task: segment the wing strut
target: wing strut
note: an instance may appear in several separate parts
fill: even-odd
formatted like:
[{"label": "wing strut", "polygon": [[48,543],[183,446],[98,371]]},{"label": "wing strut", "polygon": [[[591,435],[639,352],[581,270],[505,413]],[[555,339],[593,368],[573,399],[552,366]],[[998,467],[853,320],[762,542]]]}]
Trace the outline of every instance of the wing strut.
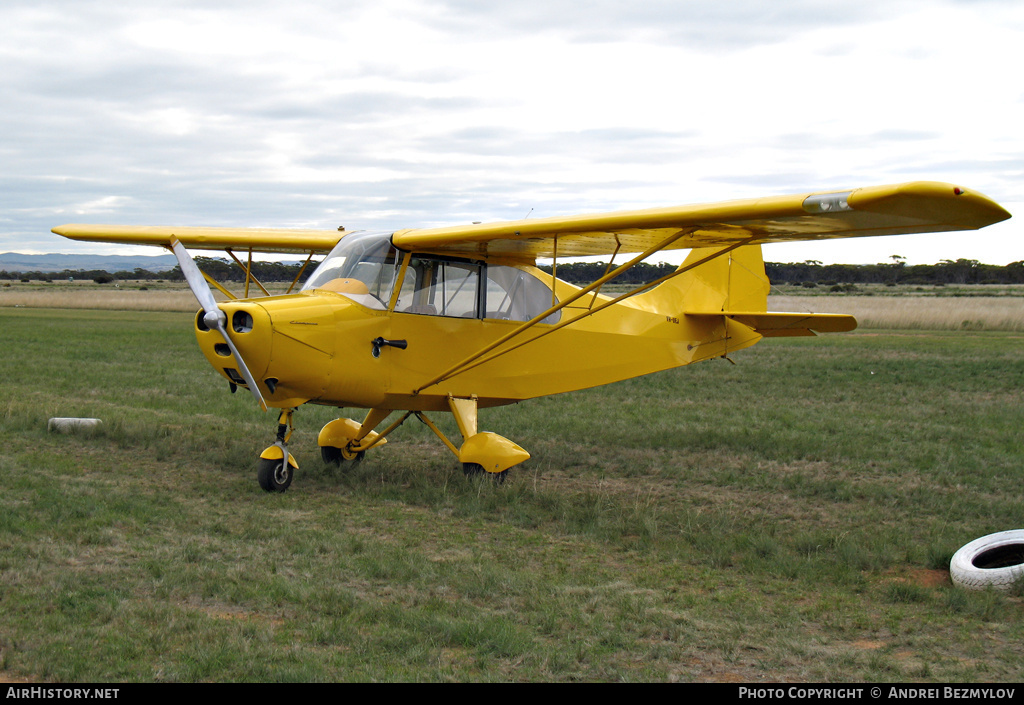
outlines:
[{"label": "wing strut", "polygon": [[558,304],[551,307],[513,330],[489,345],[449,368],[434,378],[411,392],[415,394],[444,380],[449,378],[477,359],[534,326],[549,316],[586,295],[635,265],[670,245],[677,240],[693,232],[694,228],[685,228],[677,231],[657,244],[592,283]]},{"label": "wing strut", "polygon": [[295,286],[298,282],[302,275],[305,271],[312,259],[314,252],[311,251],[308,256],[306,260],[296,275],[286,292],[286,295],[291,293]]},{"label": "wing strut", "polygon": [[248,259],[247,264],[243,264],[234,253],[231,248],[227,248],[225,251],[245,273],[246,277],[244,294],[243,298],[249,298],[250,281],[256,284],[262,291],[265,296],[270,296],[269,292],[262,284],[252,273],[252,256],[253,250],[250,246],[248,249]]},{"label": "wing strut", "polygon": [[[216,288],[229,300],[237,300],[238,297],[227,289],[205,272],[200,271],[200,273],[207,283]],[[174,251],[172,247],[172,252]]]},{"label": "wing strut", "polygon": [[[249,299],[250,283],[255,284],[262,292],[264,296],[272,296],[268,290],[252,271],[254,247],[249,246],[248,251],[248,260],[244,264],[229,246],[224,251],[245,274],[244,291],[243,298]],[[314,250],[310,250],[307,257],[285,293],[286,295],[291,293],[308,267],[316,253]],[[229,299],[234,300],[239,298],[205,272],[201,272],[202,276],[210,285],[215,287]],[[173,245],[166,245],[168,249],[174,252]]]},{"label": "wing strut", "polygon": [[[606,267],[604,274],[606,275],[611,269],[615,259],[621,247],[621,243],[618,235],[615,235],[616,246]],[[592,309],[597,300],[597,299],[601,286],[593,292],[593,296],[587,309]]]},{"label": "wing strut", "polygon": [[[467,371],[513,351],[525,345],[536,341],[568,325],[575,323],[625,299],[659,285],[664,282],[749,243],[742,242],[729,245],[704,258],[692,263],[608,301],[595,308],[588,309],[585,313],[560,323],[534,337],[480,359],[485,354],[509,339],[512,335],[532,326],[532,320],[496,343],[464,360],[458,367],[414,391],[414,394],[428,387]],[[546,312],[546,316],[559,310],[570,300]]]}]

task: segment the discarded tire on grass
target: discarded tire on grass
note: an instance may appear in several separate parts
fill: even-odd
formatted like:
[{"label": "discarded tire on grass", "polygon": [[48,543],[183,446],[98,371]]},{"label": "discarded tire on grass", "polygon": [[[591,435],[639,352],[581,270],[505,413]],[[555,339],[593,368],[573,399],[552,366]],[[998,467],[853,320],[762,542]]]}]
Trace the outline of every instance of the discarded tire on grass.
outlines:
[{"label": "discarded tire on grass", "polygon": [[100,419],[94,418],[57,417],[49,419],[48,426],[48,432],[71,433],[94,430],[102,423]]},{"label": "discarded tire on grass", "polygon": [[991,587],[1000,590],[1009,590],[1017,580],[1024,580],[1024,528],[994,533],[974,540],[960,548],[953,556],[950,565],[950,575],[954,584],[967,589],[982,590]]}]

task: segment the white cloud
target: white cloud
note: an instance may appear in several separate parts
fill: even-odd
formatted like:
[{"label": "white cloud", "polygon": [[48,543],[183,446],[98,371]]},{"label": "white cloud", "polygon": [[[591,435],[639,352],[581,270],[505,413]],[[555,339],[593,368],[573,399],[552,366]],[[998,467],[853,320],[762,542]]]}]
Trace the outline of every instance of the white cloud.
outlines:
[{"label": "white cloud", "polygon": [[[551,0],[493,3],[390,0],[345,3],[315,2],[160,2],[126,5],[108,0],[8,2],[0,9],[0,151],[5,165],[0,177],[0,251],[32,248],[68,251],[79,246],[48,233],[54,213],[84,212],[111,222],[381,228],[521,217],[532,208],[534,216],[717,200],[921,179],[961,182],[1010,205],[1024,201],[1023,95],[1013,76],[1024,53],[1024,6],[1017,2],[878,0],[871,2],[636,2]],[[927,241],[920,262],[957,257],[962,246],[995,263],[1024,259],[1013,220],[974,237]],[[798,259],[877,261],[911,251],[912,237],[879,259],[868,241],[778,246]]]},{"label": "white cloud", "polygon": [[72,212],[76,215],[88,215],[103,214],[115,212],[122,208],[129,203],[132,199],[122,196],[107,196],[95,200],[79,204],[72,208]]}]

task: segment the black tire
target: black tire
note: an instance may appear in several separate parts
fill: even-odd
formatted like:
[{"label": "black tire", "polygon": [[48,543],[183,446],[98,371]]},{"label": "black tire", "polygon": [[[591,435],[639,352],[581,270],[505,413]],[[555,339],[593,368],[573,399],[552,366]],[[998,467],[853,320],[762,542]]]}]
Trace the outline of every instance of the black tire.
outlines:
[{"label": "black tire", "polygon": [[[347,460],[341,448],[330,446],[320,446],[322,460],[325,464],[329,464],[339,466]],[[362,461],[367,451],[360,451],[352,460],[353,463],[358,463]]]},{"label": "black tire", "polygon": [[496,484],[503,484],[508,476],[508,469],[497,473],[490,473],[485,470],[481,464],[475,463],[463,463],[463,470],[465,477],[472,479],[481,478],[485,476],[490,476]]},{"label": "black tire", "polygon": [[268,459],[260,458],[257,465],[257,477],[260,487],[267,492],[283,492],[287,490],[293,480],[294,470],[286,458],[280,459]]},{"label": "black tire", "polygon": [[1010,590],[1015,582],[1024,580],[1024,529],[999,532],[984,536],[965,545],[954,554],[950,563],[950,575],[954,584],[967,589],[983,590],[989,587],[1000,590]]}]

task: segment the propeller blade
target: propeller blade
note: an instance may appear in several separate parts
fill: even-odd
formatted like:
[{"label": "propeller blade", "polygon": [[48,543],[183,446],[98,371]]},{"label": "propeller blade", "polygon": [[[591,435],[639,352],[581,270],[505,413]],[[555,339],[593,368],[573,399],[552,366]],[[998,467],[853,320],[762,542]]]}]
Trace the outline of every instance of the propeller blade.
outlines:
[{"label": "propeller blade", "polygon": [[210,288],[198,267],[187,251],[177,238],[172,237],[171,242],[172,249],[178,261],[182,272],[193,293],[202,307],[205,313],[215,312],[220,316],[226,317],[220,310]]},{"label": "propeller blade", "polygon": [[239,367],[239,371],[262,410],[267,411],[267,404],[252,375],[229,334],[226,326],[227,316],[218,306],[213,293],[195,262],[177,238],[172,237],[170,243],[185,279],[204,311],[204,321],[208,327],[216,329],[226,342]]}]

